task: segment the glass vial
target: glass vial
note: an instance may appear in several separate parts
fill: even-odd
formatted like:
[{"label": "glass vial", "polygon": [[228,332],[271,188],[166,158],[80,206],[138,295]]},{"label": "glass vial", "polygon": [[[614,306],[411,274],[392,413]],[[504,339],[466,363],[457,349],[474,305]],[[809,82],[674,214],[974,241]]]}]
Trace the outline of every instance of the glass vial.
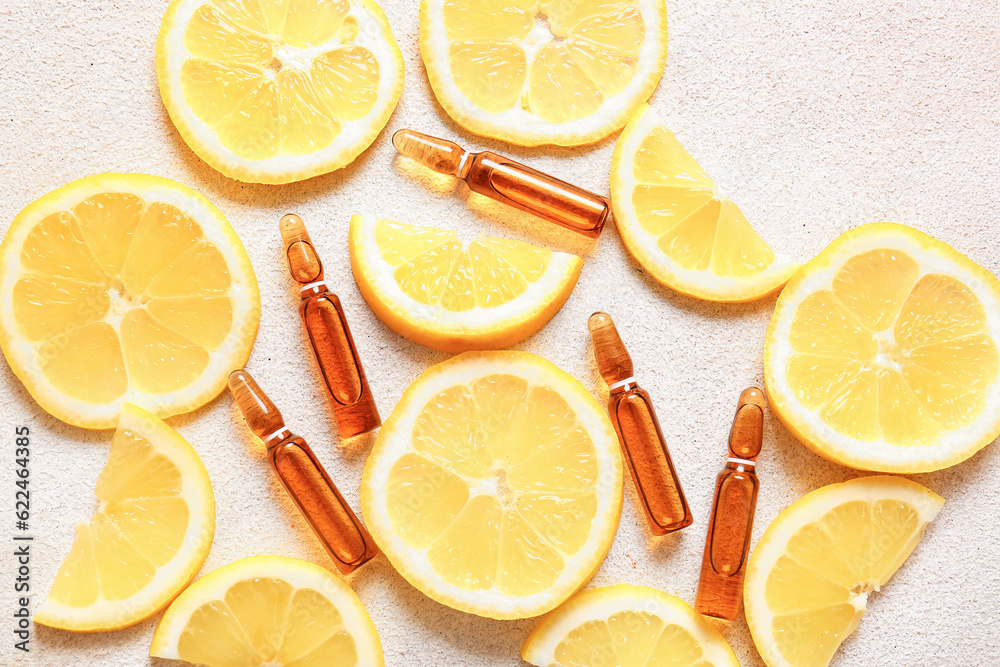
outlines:
[{"label": "glass vial", "polygon": [[368,532],[336,487],[306,442],[288,430],[278,409],[246,371],[238,370],[231,374],[228,381],[230,391],[252,431],[264,441],[270,463],[290,496],[342,574],[348,574],[378,554],[378,548]]},{"label": "glass vial", "polygon": [[749,553],[759,484],[755,469],[755,461],[762,448],[765,395],[760,389],[752,387],[742,391],[728,441],[729,455],[725,468],[717,476],[712,512],[709,524],[696,602],[696,610],[705,615],[733,621],[739,614],[747,560]]},{"label": "glass vial", "polygon": [[609,413],[651,530],[655,535],[663,535],[691,525],[693,519],[648,393],[637,385],[633,373],[633,363],[610,316],[601,311],[590,316],[588,324],[600,373],[609,386]]},{"label": "glass vial", "polygon": [[324,278],[323,268],[303,222],[299,216],[290,213],[281,219],[280,228],[291,277],[300,285],[300,315],[306,329],[310,345],[320,370],[341,436],[349,438],[380,426],[381,420],[339,298],[327,288]]},{"label": "glass vial", "polygon": [[455,176],[465,181],[471,190],[590,237],[598,237],[611,214],[610,201],[606,198],[568,183],[505,157],[491,152],[470,153],[455,143],[407,129],[396,131],[392,139],[393,144],[399,153],[416,160],[440,173]]}]

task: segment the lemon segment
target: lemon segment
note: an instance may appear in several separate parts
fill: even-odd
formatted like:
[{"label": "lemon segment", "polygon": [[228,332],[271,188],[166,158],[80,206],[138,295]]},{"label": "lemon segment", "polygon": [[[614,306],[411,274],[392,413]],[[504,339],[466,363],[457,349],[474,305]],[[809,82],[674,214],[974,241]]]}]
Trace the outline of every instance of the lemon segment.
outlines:
[{"label": "lemon segment", "polygon": [[536,616],[556,606],[593,575],[609,548],[617,527],[622,501],[622,464],[609,418],[577,381],[538,357],[522,352],[468,352],[426,370],[407,390],[379,434],[361,480],[361,507],[370,531],[395,568],[415,587],[439,602],[478,615],[500,619]]},{"label": "lemon segment", "polygon": [[667,49],[666,12],[662,3],[651,0],[604,0],[592,2],[529,2],[525,0],[422,0],[420,10],[420,48],[433,91],[449,115],[469,131],[524,145],[554,144],[571,146],[595,142],[625,125],[634,107],[648,98],[662,75]]},{"label": "lemon segment", "polygon": [[618,667],[650,667],[662,665],[683,665],[687,667],[738,667],[739,663],[724,637],[716,629],[681,599],[667,593],[647,587],[618,584],[579,593],[543,618],[528,636],[521,650],[521,658],[538,667],[590,667],[594,665],[614,665]]},{"label": "lemon segment", "polygon": [[323,174],[349,164],[375,140],[398,102],[403,82],[403,60],[381,7],[370,0],[282,0],[260,4],[257,0],[174,0],[165,12],[157,45],[157,71],[161,94],[169,114],[185,141],[203,160],[227,176],[248,182],[285,183]]},{"label": "lemon segment", "polygon": [[972,455],[1000,434],[1000,391],[997,341],[1000,337],[1000,281],[950,247],[908,227],[887,223],[861,226],[841,236],[797,274],[779,297],[765,343],[765,374],[772,407],[794,434],[819,454],[853,467],[891,472],[924,472],[952,465]]},{"label": "lemon segment", "polygon": [[113,428],[124,401],[138,404],[163,417],[196,409],[223,390],[228,372],[243,365],[254,343],[260,312],[258,285],[244,248],[222,213],[200,194],[171,181],[150,176],[105,174],[75,181],[37,200],[16,216],[0,247],[0,346],[15,373],[43,408],[65,422],[89,428]]},{"label": "lemon segment", "polygon": [[452,353],[509,346],[539,331],[565,303],[577,281],[584,260],[574,255],[541,249],[525,243],[483,236],[465,245],[455,231],[416,226],[354,215],[350,224],[350,251],[353,274],[361,292],[376,315],[396,332],[412,341]]},{"label": "lemon segment", "polygon": [[33,618],[37,623],[76,632],[116,631],[136,624],[160,611],[191,581],[209,553],[215,529],[215,505],[211,484],[206,469],[189,443],[158,418],[136,406],[125,403],[112,443],[109,459],[96,484],[95,493],[101,506],[87,524],[78,524],[74,543],[56,576],[48,596]]},{"label": "lemon segment", "polygon": [[868,596],[886,583],[918,545],[927,526],[943,506],[944,499],[924,487],[900,477],[872,476],[830,485],[811,492],[787,508],[770,525],[753,552],[748,565],[744,597],[747,622],[758,651],[769,667],[826,667],[844,639],[856,629],[865,612]]},{"label": "lemon segment", "polygon": [[216,667],[236,667],[246,665],[305,667],[312,665],[336,665],[346,667],[379,667],[384,664],[381,643],[374,625],[358,597],[343,580],[317,565],[296,559],[277,556],[255,556],[234,562],[212,571],[187,588],[171,605],[161,619],[154,633],[150,650],[150,656],[191,662]]},{"label": "lemon segment", "polygon": [[716,185],[647,105],[641,105],[618,140],[612,161],[611,178],[612,205],[618,230],[626,247],[639,263],[658,281],[684,294],[713,301],[736,302],[759,299],[781,288],[798,267],[793,261],[775,252],[754,230],[736,204],[718,195]]}]

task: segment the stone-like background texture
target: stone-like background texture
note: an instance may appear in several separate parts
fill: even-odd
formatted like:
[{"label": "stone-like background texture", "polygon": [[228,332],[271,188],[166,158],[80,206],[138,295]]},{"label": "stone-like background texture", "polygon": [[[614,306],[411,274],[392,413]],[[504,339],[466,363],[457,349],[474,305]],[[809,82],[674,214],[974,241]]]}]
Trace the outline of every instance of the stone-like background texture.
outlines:
[{"label": "stone-like background texture", "polygon": [[[297,318],[297,293],[287,275],[276,222],[290,210],[305,218],[327,267],[328,281],[344,302],[382,414],[387,417],[406,386],[424,369],[448,356],[403,340],[372,315],[351,278],[346,239],[349,215],[356,212],[460,229],[467,240],[483,233],[524,240],[587,257],[580,282],[564,307],[541,332],[515,347],[544,356],[575,376],[603,403],[608,392],[597,374],[585,326],[588,314],[602,308],[614,315],[635,359],[638,377],[653,397],[697,522],[677,535],[655,538],[647,531],[628,481],[620,530],[609,556],[588,587],[624,582],[661,587],[693,603],[715,474],[724,461],[723,442],[740,389],[763,381],[761,351],[774,297],[747,305],[716,305],[680,296],[650,280],[626,253],[612,224],[596,244],[503,207],[397,158],[389,139],[402,126],[458,139],[472,149],[494,149],[606,194],[614,136],[591,147],[523,149],[469,135],[448,119],[430,92],[418,51],[417,0],[384,0],[385,9],[406,60],[406,88],[386,130],[353,165],[329,175],[286,186],[247,185],[220,176],[189,150],[172,125],[157,94],[153,47],[166,0],[1,0],[0,5],[0,232],[31,201],[71,180],[104,171],[141,172],[172,178],[204,193],[225,213],[245,243],[258,275],[264,307],[256,348],[248,365],[353,504],[371,437],[344,448],[337,435]],[[668,2],[670,41],[667,67],[651,102],[693,154],[777,250],[805,262],[843,231],[864,223],[886,219],[912,225],[951,244],[994,273],[1000,272],[996,195],[1000,185],[1000,3],[965,0],[789,0]],[[912,477],[949,500],[912,557],[870,602],[868,614],[834,660],[836,666],[1000,666],[1000,537],[1000,449],[994,444],[954,469]],[[42,601],[72,541],[74,523],[88,519],[95,506],[93,484],[106,459],[111,432],[89,432],[63,424],[40,409],[6,366],[0,362],[0,553],[13,552],[14,426],[32,429],[32,605]],[[331,565],[280,487],[227,394],[195,412],[168,421],[196,447],[210,472],[218,506],[218,533],[202,573],[251,554],[282,554]],[[378,626],[388,666],[520,665],[519,648],[535,621],[499,622],[457,612],[425,598],[380,557],[349,578]],[[13,558],[0,555],[0,665],[169,665],[147,656],[156,618],[115,634],[76,635],[35,626],[29,656],[13,649]],[[757,538],[784,507],[808,491],[861,474],[812,455],[769,415],[758,469],[762,485],[755,527]],[[762,666],[742,618],[722,629],[744,666]]]}]

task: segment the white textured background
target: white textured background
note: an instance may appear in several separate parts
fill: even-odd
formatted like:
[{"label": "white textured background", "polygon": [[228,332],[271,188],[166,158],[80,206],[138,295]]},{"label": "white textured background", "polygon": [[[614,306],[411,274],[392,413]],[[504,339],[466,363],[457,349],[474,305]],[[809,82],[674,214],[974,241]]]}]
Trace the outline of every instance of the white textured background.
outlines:
[{"label": "white textured background", "polygon": [[[444,115],[429,90],[419,55],[416,0],[385,0],[385,9],[407,62],[404,95],[386,131],[351,167],[286,187],[247,185],[224,178],[200,161],[178,137],[159,99],[154,70],[154,45],[165,0],[0,0],[0,231],[27,203],[73,179],[105,171],[142,172],[171,178],[202,191],[223,210],[246,244],[260,282],[264,308],[257,345],[248,367],[281,407],[289,424],[309,441],[354,506],[370,439],[342,448],[306,348],[296,310],[298,300],[280,251],[277,221],[291,210],[305,218],[345,307],[384,418],[413,378],[446,355],[409,343],[374,319],[350,276],[346,240],[349,214],[360,212],[461,229],[468,239],[483,231],[586,255],[581,282],[561,312],[539,333],[516,347],[545,356],[580,379],[602,403],[607,392],[595,371],[585,325],[590,312],[604,308],[615,316],[635,360],[640,381],[652,394],[697,522],[678,534],[655,539],[647,532],[628,481],[621,527],[610,554],[590,586],[626,582],[660,587],[693,603],[715,473],[725,459],[722,444],[740,389],[762,382],[761,349],[774,298],[743,306],[714,305],[679,296],[649,280],[625,252],[612,225],[595,244],[490,202],[395,158],[390,131],[408,126],[459,139],[472,149],[492,148],[606,194],[613,138],[583,149],[519,149],[467,135]],[[728,0],[669,1],[670,59],[652,102],[683,142],[775,248],[805,262],[840,233],[858,224],[885,219],[910,224],[955,246],[994,273],[1000,272],[996,194],[1000,187],[1000,6],[996,1]],[[873,596],[862,626],[844,645],[834,664],[888,667],[1000,665],[1000,482],[1000,451],[995,444],[954,469],[913,477],[949,500],[917,550],[883,591]],[[32,428],[33,605],[42,600],[72,540],[73,525],[94,510],[93,484],[106,459],[110,432],[92,433],[62,424],[39,409],[4,363],[0,367],[0,665],[169,665],[146,657],[155,619],[119,633],[79,636],[36,626],[30,657],[12,649],[13,428],[25,424]],[[331,565],[267,467],[262,451],[226,394],[192,414],[168,421],[196,446],[213,480],[218,506],[217,538],[202,573],[244,556],[273,552]],[[380,630],[388,665],[513,665],[533,621],[498,622],[464,614],[434,603],[404,582],[381,556],[349,578]],[[759,535],[782,508],[811,489],[858,474],[814,456],[769,417],[759,468],[762,486],[754,534]],[[761,665],[742,618],[723,629],[744,666]]]}]

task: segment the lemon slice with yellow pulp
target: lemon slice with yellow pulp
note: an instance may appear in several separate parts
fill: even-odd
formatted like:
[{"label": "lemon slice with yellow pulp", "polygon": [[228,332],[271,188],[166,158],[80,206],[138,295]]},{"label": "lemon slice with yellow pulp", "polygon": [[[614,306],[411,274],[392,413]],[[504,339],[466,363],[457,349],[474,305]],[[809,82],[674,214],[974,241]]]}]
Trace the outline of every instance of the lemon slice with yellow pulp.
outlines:
[{"label": "lemon slice with yellow pulp", "polygon": [[420,48],[432,88],[441,105],[460,125],[473,132],[523,145],[553,144],[570,146],[595,142],[625,125],[635,106],[649,98],[663,72],[667,51],[667,30],[665,4],[659,0],[422,0],[420,10]]},{"label": "lemon slice with yellow pulp", "polygon": [[826,667],[846,637],[855,631],[865,611],[869,595],[880,590],[918,545],[929,522],[936,517],[945,500],[921,485],[897,476],[870,476],[823,487],[794,502],[772,522],[753,551],[747,569],[744,598],[747,622],[758,651],[769,667]]},{"label": "lemon slice with yellow pulp", "polygon": [[571,294],[584,262],[579,256],[538,248],[526,243],[487,237],[464,244],[455,231],[417,226],[355,215],[350,222],[350,249],[353,272],[360,291],[377,316],[399,334],[415,342],[452,353],[476,349],[492,349],[509,346],[537,332],[555,315]]},{"label": "lemon slice with yellow pulp", "polygon": [[768,401],[780,419],[800,440],[822,456],[852,467],[891,472],[926,472],[953,465],[970,456],[1000,435],[1000,362],[997,349],[1000,338],[1000,280],[946,244],[912,228],[890,223],[876,223],[855,228],[841,236],[798,272],[779,297],[765,340],[764,365]]},{"label": "lemon slice with yellow pulp", "polygon": [[372,143],[386,123],[400,97],[403,81],[403,60],[382,9],[370,0],[173,0],[163,19],[157,47],[157,70],[161,95],[173,122],[188,145],[211,166],[230,177],[249,182],[282,183],[301,180],[345,166]]},{"label": "lemon slice with yellow pulp", "polygon": [[390,561],[405,579],[432,598],[456,609],[496,619],[525,618],[546,612],[565,600],[594,574],[609,549],[617,529],[622,503],[622,463],[614,430],[606,414],[579,382],[540,357],[521,352],[468,352],[427,369],[407,390],[380,432],[363,472],[360,502],[368,529]]},{"label": "lemon slice with yellow pulp", "polygon": [[523,660],[540,667],[593,667],[599,665],[623,667],[739,667],[739,663],[725,639],[718,630],[680,598],[652,588],[619,584],[579,593],[544,617],[525,640],[521,653]]},{"label": "lemon slice with yellow pulp", "polygon": [[209,553],[215,529],[215,506],[212,488],[206,469],[191,445],[162,421],[138,407],[126,403],[113,439],[109,460],[98,479],[95,493],[101,505],[87,524],[77,525],[75,540],[52,585],[49,595],[34,617],[36,623],[77,632],[115,631],[135,624],[162,610],[193,578]]},{"label": "lemon slice with yellow pulp", "polygon": [[720,195],[717,186],[648,106],[642,106],[617,141],[611,169],[611,196],[616,225],[626,247],[644,269],[658,281],[684,294],[711,301],[738,302],[759,299],[780,288],[798,268],[797,264],[777,253],[757,234],[735,203]]},{"label": "lemon slice with yellow pulp", "polygon": [[381,644],[374,625],[359,598],[343,580],[327,570],[309,562],[280,556],[255,556],[234,562],[212,571],[194,583],[176,599],[162,617],[153,636],[149,655],[215,667],[267,666],[272,667],[381,667],[384,663]]},{"label": "lemon slice with yellow pulp", "polygon": [[42,407],[65,422],[90,428],[113,428],[125,400],[140,405],[162,417],[193,410],[224,390],[229,371],[244,365],[253,345],[261,312],[257,281],[242,244],[220,211],[201,195],[170,180],[142,175],[103,174],[75,181],[33,202],[16,217],[0,246],[0,345],[11,367]]}]

